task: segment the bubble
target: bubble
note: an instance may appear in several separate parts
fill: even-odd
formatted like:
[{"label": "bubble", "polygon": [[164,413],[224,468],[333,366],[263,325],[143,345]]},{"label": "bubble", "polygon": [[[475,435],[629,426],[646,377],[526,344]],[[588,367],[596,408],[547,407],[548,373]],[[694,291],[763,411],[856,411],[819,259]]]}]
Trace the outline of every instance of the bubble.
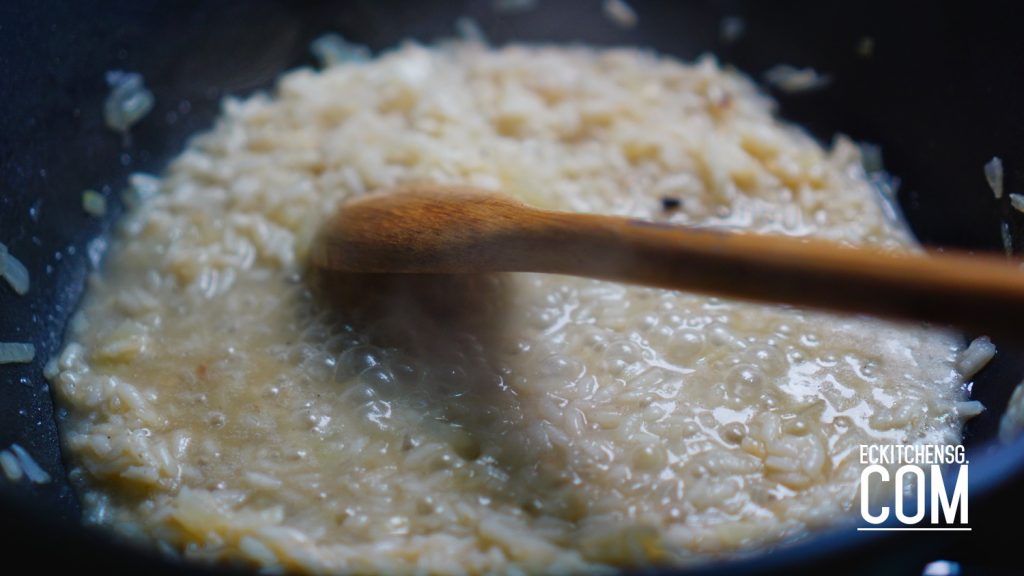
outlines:
[{"label": "bubble", "polygon": [[350,402],[359,404],[367,402],[374,399],[377,395],[374,389],[362,383],[356,383],[344,391],[340,396],[341,399]]},{"label": "bubble", "polygon": [[544,330],[552,326],[559,318],[559,316],[555,310],[542,309],[541,311],[533,313],[529,315],[529,320],[532,327],[538,330]]},{"label": "bubble", "polygon": [[343,380],[360,374],[370,368],[381,364],[383,360],[383,351],[371,346],[364,345],[351,348],[342,353],[337,361],[337,365],[336,380]]},{"label": "bubble", "polygon": [[777,376],[781,375],[787,370],[787,364],[783,353],[777,349],[766,345],[755,345],[744,351],[743,360],[758,367],[768,375]]},{"label": "bubble", "polygon": [[337,372],[337,361],[335,357],[327,354],[318,353],[309,355],[300,363],[301,370],[312,379],[318,381],[329,381]]},{"label": "bubble", "polygon": [[744,424],[737,422],[733,422],[723,425],[720,432],[722,439],[731,444],[736,445],[740,444],[748,432]]},{"label": "bubble", "polygon": [[860,371],[865,379],[872,379],[875,377],[878,365],[873,361],[867,361],[863,366]]},{"label": "bubble", "polygon": [[704,336],[700,331],[689,329],[676,330],[669,339],[666,351],[666,355],[671,361],[685,364],[690,363],[697,359],[705,347],[706,341]]},{"label": "bubble", "polygon": [[596,329],[589,331],[583,339],[586,346],[596,350],[603,349],[608,343],[608,339],[607,335]]},{"label": "bubble", "polygon": [[744,347],[743,342],[734,335],[727,325],[719,322],[716,322],[709,325],[705,330],[707,341],[712,344],[718,346],[723,346]]},{"label": "bubble", "polygon": [[836,366],[838,362],[838,357],[834,354],[829,353],[821,356],[817,359],[817,363],[821,366],[827,368]]},{"label": "bubble", "polygon": [[215,411],[209,413],[207,417],[207,421],[210,426],[215,429],[219,429],[224,427],[226,423],[226,416],[220,412]]},{"label": "bubble", "polygon": [[733,400],[748,401],[758,398],[767,384],[767,380],[764,374],[758,367],[747,364],[741,364],[730,370],[726,377],[725,382],[727,396]]},{"label": "bubble", "polygon": [[569,356],[556,354],[549,357],[542,361],[539,368],[540,374],[544,376],[558,378],[568,380],[574,380],[578,378],[583,370],[583,364],[578,360]]},{"label": "bubble", "polygon": [[640,319],[638,323],[641,330],[646,331],[651,331],[659,325],[660,321],[660,317],[655,314],[644,314]]},{"label": "bubble", "polygon": [[841,415],[836,417],[832,420],[832,424],[837,430],[842,431],[849,429],[853,426],[853,422],[851,418],[847,416]]},{"label": "bubble", "polygon": [[642,360],[640,348],[635,344],[627,340],[618,340],[608,345],[604,354],[604,362],[606,369],[614,374],[622,374],[630,369],[636,364]]},{"label": "bubble", "polygon": [[360,382],[373,389],[376,393],[382,397],[387,398],[393,397],[399,390],[397,381],[392,372],[382,365],[376,365],[362,372],[358,378]]},{"label": "bubble", "polygon": [[781,403],[781,399],[779,393],[776,389],[763,390],[758,399],[759,405],[764,408],[769,410],[778,407]]},{"label": "bubble", "polygon": [[409,364],[399,363],[392,365],[391,373],[395,379],[397,388],[407,397],[424,387],[424,371],[415,366]]}]

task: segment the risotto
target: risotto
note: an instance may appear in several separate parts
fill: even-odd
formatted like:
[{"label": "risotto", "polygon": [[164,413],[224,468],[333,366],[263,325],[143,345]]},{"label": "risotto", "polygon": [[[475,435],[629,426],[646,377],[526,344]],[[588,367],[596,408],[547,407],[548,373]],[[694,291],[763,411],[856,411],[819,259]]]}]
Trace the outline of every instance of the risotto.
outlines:
[{"label": "risotto", "polygon": [[589,570],[692,562],[768,546],[842,520],[855,505],[859,443],[957,443],[964,418],[978,407],[965,401],[961,342],[953,334],[929,328],[561,276],[521,274],[456,278],[413,278],[389,292],[382,309],[340,304],[316,294],[304,261],[319,223],[346,199],[409,182],[461,183],[498,190],[542,208],[618,214],[688,225],[826,238],[845,243],[914,249],[909,234],[886,211],[864,173],[856,146],[839,138],[828,152],[803,133],[773,117],[773,105],[747,78],[704,58],[691,65],[641,50],[511,46],[499,50],[459,43],[430,48],[409,44],[369,61],[287,73],[271,94],[226,100],[215,128],[195,138],[158,180],[138,175],[135,187],[153,193],[122,220],[102,272],[94,276],[62,353],[47,369],[63,409],[62,433],[88,520],[181,557],[301,571],[462,573]]}]

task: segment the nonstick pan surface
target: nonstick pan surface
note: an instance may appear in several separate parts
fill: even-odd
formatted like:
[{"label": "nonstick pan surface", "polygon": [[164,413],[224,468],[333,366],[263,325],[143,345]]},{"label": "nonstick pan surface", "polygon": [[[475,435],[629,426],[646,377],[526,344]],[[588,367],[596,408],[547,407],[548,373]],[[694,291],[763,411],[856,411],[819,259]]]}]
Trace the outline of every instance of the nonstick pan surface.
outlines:
[{"label": "nonstick pan surface", "polygon": [[[9,561],[25,557],[37,568],[89,568],[156,573],[202,572],[123,545],[101,531],[80,526],[80,507],[65,475],[51,394],[41,373],[44,362],[59,348],[67,322],[81,296],[86,275],[102,256],[111,225],[122,212],[118,193],[131,171],[159,172],[192,135],[211,126],[222,96],[266,89],[283,70],[312,63],[308,42],[328,30],[381,51],[411,37],[425,42],[453,34],[453,21],[462,14],[474,17],[493,42],[576,42],[597,45],[641,45],[689,60],[707,51],[756,78],[775,63],[811,66],[833,77],[825,90],[791,95],[776,93],[782,115],[826,142],[839,132],[881,145],[886,169],[900,178],[899,199],[905,216],[921,242],[937,246],[1002,251],[1000,228],[1005,222],[1013,238],[1024,238],[1024,216],[991,195],[981,168],[995,154],[1004,159],[1007,191],[1024,193],[1024,64],[1023,12],[1012,2],[629,1],[641,18],[636,28],[621,30],[602,17],[600,0],[541,0],[536,11],[497,14],[488,2],[226,0],[218,2],[139,0],[132,2],[40,2],[17,0],[0,5],[0,240],[30,268],[33,289],[23,298],[0,285],[0,341],[31,341],[37,349],[36,361],[27,365],[0,365],[0,448],[15,442],[25,447],[55,479],[46,485],[0,481],[0,546]],[[951,558],[960,561],[965,573],[1001,573],[994,567],[1013,560],[1013,542],[996,524],[1014,525],[1024,507],[1016,489],[1024,482],[1024,442],[1001,448],[993,439],[1011,390],[1024,376],[1022,346],[997,340],[999,355],[974,381],[973,393],[989,410],[968,424],[965,439],[971,464],[971,533],[951,535],[864,535],[848,529],[827,532],[771,554],[706,568],[751,571],[917,574],[928,560]],[[154,110],[133,130],[130,146],[103,125],[102,102],[108,92],[103,73],[113,68],[141,72],[157,98]],[[89,188],[103,191],[113,204],[106,217],[97,220],[81,211],[81,192]],[[735,43],[724,42],[718,28],[726,15],[743,18],[746,32]],[[874,39],[874,53],[866,59],[857,49],[864,37]]]}]

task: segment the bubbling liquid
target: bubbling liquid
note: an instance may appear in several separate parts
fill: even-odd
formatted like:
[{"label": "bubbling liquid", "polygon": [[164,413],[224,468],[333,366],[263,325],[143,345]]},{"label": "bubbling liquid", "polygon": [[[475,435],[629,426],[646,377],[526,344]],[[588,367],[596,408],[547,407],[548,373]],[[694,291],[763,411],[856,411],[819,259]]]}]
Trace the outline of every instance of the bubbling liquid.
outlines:
[{"label": "bubbling liquid", "polygon": [[48,370],[66,415],[61,428],[89,520],[183,557],[303,571],[408,572],[574,571],[690,562],[763,547],[842,520],[854,504],[860,443],[951,443],[959,441],[963,375],[957,369],[959,339],[934,329],[569,277],[527,274],[443,278],[351,279],[342,292],[320,294],[304,262],[316,224],[346,199],[405,182],[461,183],[493,188],[546,208],[618,214],[682,224],[826,238],[847,243],[914,249],[904,228],[886,217],[850,143],[839,139],[829,151],[772,116],[772,105],[746,78],[704,59],[690,65],[636,50],[512,46],[497,51],[467,44],[428,48],[408,44],[371,62],[292,72],[281,79],[274,95],[227,101],[216,127],[192,141],[159,180],[159,191],[123,220],[103,271],[95,276],[64,351]]}]

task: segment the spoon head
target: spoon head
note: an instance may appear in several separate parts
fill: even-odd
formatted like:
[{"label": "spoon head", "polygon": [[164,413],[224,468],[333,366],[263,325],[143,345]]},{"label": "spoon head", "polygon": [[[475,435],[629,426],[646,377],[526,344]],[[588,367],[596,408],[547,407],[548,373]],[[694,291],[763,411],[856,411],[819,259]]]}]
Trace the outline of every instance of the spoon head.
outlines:
[{"label": "spoon head", "polygon": [[495,242],[515,229],[525,211],[524,205],[512,199],[493,192],[465,186],[415,185],[371,194],[346,203],[324,224],[314,242],[311,257],[313,266],[342,272],[363,273],[465,273],[490,271],[487,265]]}]

